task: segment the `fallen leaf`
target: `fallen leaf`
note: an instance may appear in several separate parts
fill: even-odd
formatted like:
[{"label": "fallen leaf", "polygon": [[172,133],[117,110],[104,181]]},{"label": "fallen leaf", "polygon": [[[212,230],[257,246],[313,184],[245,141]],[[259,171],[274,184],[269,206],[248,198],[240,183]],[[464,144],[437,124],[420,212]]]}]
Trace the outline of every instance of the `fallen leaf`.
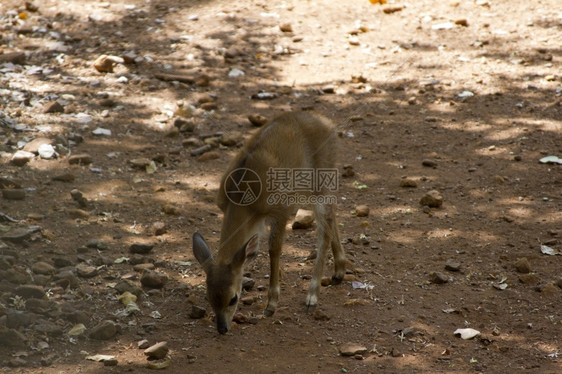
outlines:
[{"label": "fallen leaf", "polygon": [[541,251],[543,254],[550,255],[562,255],[562,253],[559,251],[555,249],[545,245],[541,245]]}]

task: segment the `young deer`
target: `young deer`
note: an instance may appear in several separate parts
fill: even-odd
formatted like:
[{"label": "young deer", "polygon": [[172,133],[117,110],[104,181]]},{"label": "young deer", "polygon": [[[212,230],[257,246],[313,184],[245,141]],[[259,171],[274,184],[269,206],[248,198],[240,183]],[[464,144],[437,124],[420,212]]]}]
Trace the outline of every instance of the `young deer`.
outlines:
[{"label": "young deer", "polygon": [[[269,238],[270,274],[268,301],[264,314],[271,317],[277,307],[280,290],[279,281],[279,262],[287,222],[297,208],[314,199],[318,202],[313,205],[317,224],[318,244],[317,257],[313,275],[306,300],[307,310],[317,305],[320,282],[322,276],[327,247],[331,247],[334,259],[334,271],[331,284],[339,284],[344,277],[346,260],[340,241],[335,216],[335,197],[326,195],[337,188],[337,170],[335,164],[336,137],[334,127],[328,119],[302,112],[282,114],[257,132],[246,144],[234,159],[221,180],[217,203],[224,215],[217,258],[213,258],[205,241],[199,233],[193,234],[193,253],[205,272],[208,298],[216,316],[217,330],[222,335],[229,330],[241,293],[244,264],[256,256],[258,248],[258,233],[265,230],[266,225],[270,226]],[[271,179],[273,170],[304,171],[312,172],[314,179],[314,187],[298,189],[296,185],[290,186]],[[319,177],[321,171],[331,171],[335,181],[335,186],[325,187]],[[261,185],[267,180],[268,186]]]}]

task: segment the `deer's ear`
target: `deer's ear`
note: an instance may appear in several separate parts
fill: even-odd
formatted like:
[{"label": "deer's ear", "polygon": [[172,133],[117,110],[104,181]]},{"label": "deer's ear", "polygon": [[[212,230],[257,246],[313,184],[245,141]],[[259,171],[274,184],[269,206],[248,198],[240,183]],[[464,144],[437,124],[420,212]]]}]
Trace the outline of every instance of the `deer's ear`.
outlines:
[{"label": "deer's ear", "polygon": [[214,261],[211,254],[208,246],[203,237],[196,231],[193,235],[193,253],[198,262],[200,263],[203,268],[205,272],[208,272],[209,267]]},{"label": "deer's ear", "polygon": [[241,267],[244,263],[253,259],[256,257],[258,250],[259,242],[257,233],[250,238],[237,252],[234,257],[232,262],[232,266],[237,267]]}]

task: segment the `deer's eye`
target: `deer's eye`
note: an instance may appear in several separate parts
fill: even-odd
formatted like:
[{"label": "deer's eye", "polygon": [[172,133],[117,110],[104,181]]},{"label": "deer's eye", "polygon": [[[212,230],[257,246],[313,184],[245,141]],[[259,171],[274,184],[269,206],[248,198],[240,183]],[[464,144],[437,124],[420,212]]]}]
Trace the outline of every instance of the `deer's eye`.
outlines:
[{"label": "deer's eye", "polygon": [[236,295],[230,300],[229,305],[230,306],[232,306],[236,304],[238,299],[238,296]]}]

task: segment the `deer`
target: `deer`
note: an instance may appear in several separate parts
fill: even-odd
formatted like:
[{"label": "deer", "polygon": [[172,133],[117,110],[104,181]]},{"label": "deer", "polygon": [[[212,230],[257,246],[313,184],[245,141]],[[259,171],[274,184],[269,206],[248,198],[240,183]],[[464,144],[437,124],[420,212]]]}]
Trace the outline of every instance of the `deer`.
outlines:
[{"label": "deer", "polygon": [[[266,236],[269,225],[268,247],[270,266],[269,286],[264,316],[268,317],[273,315],[278,305],[280,290],[280,259],[287,223],[298,208],[312,206],[316,222],[317,240],[317,254],[305,304],[308,313],[318,305],[318,295],[327,251],[330,246],[333,255],[334,271],[331,280],[332,285],[340,284],[344,278],[346,267],[346,257],[340,241],[335,212],[336,199],[323,199],[330,191],[334,191],[333,179],[330,183],[320,183],[320,172],[335,171],[337,189],[336,148],[337,137],[333,123],[324,117],[306,112],[288,112],[278,116],[257,131],[244,145],[232,161],[222,177],[217,197],[217,204],[223,213],[223,219],[217,255],[213,257],[206,241],[197,231],[193,235],[193,254],[206,275],[207,297],[214,313],[218,333],[223,334],[228,332],[241,297],[244,266],[257,256],[260,238]],[[273,172],[281,170],[290,172],[307,171],[308,175],[312,174],[317,183],[313,188],[301,188],[305,183],[300,179],[300,186],[290,185],[282,178],[275,180]]]}]

